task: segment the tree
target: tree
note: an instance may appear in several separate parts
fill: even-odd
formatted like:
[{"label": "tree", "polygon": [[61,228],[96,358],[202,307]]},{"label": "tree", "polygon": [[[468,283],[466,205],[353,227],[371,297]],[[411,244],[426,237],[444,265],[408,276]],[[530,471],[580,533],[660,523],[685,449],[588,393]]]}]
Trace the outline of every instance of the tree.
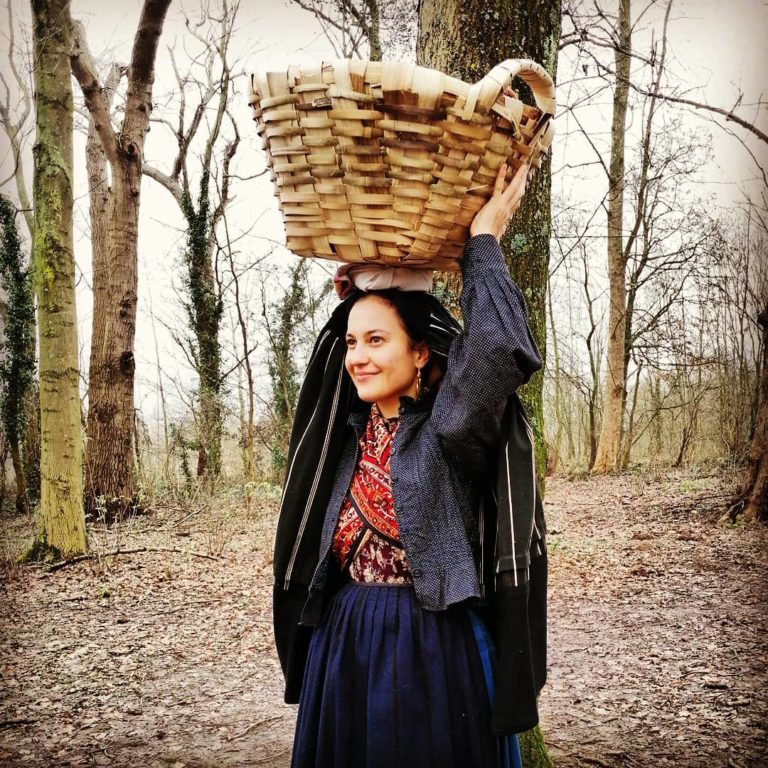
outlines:
[{"label": "tree", "polygon": [[4,354],[0,360],[0,417],[11,455],[16,481],[16,510],[21,513],[29,510],[25,468],[22,452],[26,422],[25,403],[34,380],[35,364],[34,323],[34,293],[30,270],[24,266],[19,237],[15,221],[16,209],[5,196],[0,195],[0,225],[2,229],[2,241],[0,245],[0,283],[7,293],[7,303],[4,310]]},{"label": "tree", "polygon": [[[13,164],[12,176],[15,182],[17,197],[31,245],[34,234],[34,217],[25,175],[25,158],[30,137],[34,133],[33,93],[31,51],[29,46],[19,45],[11,5],[11,0],[7,0],[6,7],[8,18],[7,32],[8,36],[6,49],[8,64],[0,73],[4,94],[0,101],[0,122],[7,137]],[[36,379],[28,388],[22,407],[24,429],[21,438],[22,469],[29,501],[38,500],[40,493],[40,470],[39,387]],[[34,339],[37,333],[34,314],[30,319],[29,335]],[[5,73],[11,73],[15,88],[6,81]],[[30,277],[35,266],[30,262]]]},{"label": "tree", "polygon": [[[191,61],[189,72],[181,76],[172,50],[171,55],[178,88],[179,110],[176,125],[165,119],[159,120],[172,130],[179,148],[169,174],[145,163],[143,172],[166,188],[179,206],[187,225],[184,267],[185,304],[192,335],[182,341],[199,379],[198,450],[198,473],[213,482],[221,472],[221,445],[223,430],[223,385],[219,332],[223,314],[223,304],[215,261],[218,251],[216,231],[230,201],[231,164],[241,142],[235,119],[227,108],[233,87],[232,69],[228,57],[229,45],[240,3],[230,4],[224,0],[220,19],[207,14],[196,24],[187,19],[187,27],[202,45],[202,54]],[[193,181],[192,146],[203,123],[209,125],[197,171],[198,179]],[[200,96],[189,119],[187,111],[187,90],[192,90]],[[220,163],[214,160],[214,149],[224,140]],[[225,117],[229,122],[232,132],[228,137],[224,131]],[[205,35],[198,30],[207,22],[212,22]],[[203,70],[203,79],[197,78],[194,71],[199,68]]]},{"label": "tree", "polygon": [[762,360],[759,377],[759,400],[756,427],[749,453],[741,497],[731,507],[730,514],[732,518],[741,512],[745,520],[768,522],[768,302],[757,317],[762,331]]},{"label": "tree", "polygon": [[[419,9],[419,25],[417,47],[417,62],[470,82],[476,82],[501,61],[511,58],[530,58],[542,64],[554,79],[556,73],[558,44],[560,33],[560,4],[555,0],[536,0],[526,3],[510,3],[505,0],[472,0],[466,3],[455,0],[422,0]],[[551,177],[549,159],[544,159],[541,170],[529,184],[528,191],[502,243],[506,261],[513,278],[521,288],[528,302],[530,324],[542,355],[546,356],[546,294],[550,253],[551,212],[550,205]],[[537,373],[521,394],[532,416],[536,442],[537,471],[542,482],[547,462],[543,425],[543,373]],[[520,740],[526,765],[537,766],[552,765],[537,728]],[[520,90],[525,93],[524,83]]]},{"label": "tree", "polygon": [[34,225],[32,208],[25,179],[23,155],[26,140],[31,130],[30,121],[33,103],[28,77],[32,70],[31,64],[25,61],[20,65],[17,59],[18,55],[14,21],[11,9],[11,0],[7,0],[8,29],[8,44],[7,48],[8,68],[12,74],[17,88],[18,101],[12,104],[11,90],[1,70],[0,79],[5,92],[4,98],[0,99],[0,120],[9,142],[11,155],[13,159],[13,176],[21,209],[30,237],[32,237]]},{"label": "tree", "polygon": [[306,310],[306,299],[304,287],[306,276],[306,260],[299,258],[292,269],[290,283],[280,300],[270,305],[263,299],[263,316],[269,343],[268,368],[272,389],[270,408],[273,425],[270,449],[275,477],[282,477],[285,469],[290,431],[300,387],[300,377],[295,355],[297,339]]},{"label": "tree", "polygon": [[[249,324],[248,300],[244,293],[245,284],[244,275],[251,265],[241,270],[236,264],[235,255],[225,214],[224,219],[224,235],[222,249],[223,254],[226,258],[230,274],[229,287],[232,296],[233,328],[233,348],[238,355],[238,336],[243,353],[237,368],[241,434],[240,443],[242,450],[244,475],[246,483],[251,483],[254,479],[255,421],[255,389],[254,368],[250,357],[257,347],[258,342],[254,342]],[[242,381],[243,372],[245,376],[245,388]]]},{"label": "tree", "polygon": [[[633,52],[633,25],[630,14],[630,0],[621,0],[615,22],[596,6],[597,20],[584,20],[573,10],[568,14],[582,40],[592,40],[596,46],[612,49],[614,69],[607,68],[595,54],[592,60],[613,91],[610,161],[607,165],[594,141],[587,136],[607,177],[607,260],[609,308],[606,363],[602,389],[603,410],[600,436],[592,471],[599,474],[620,471],[630,459],[638,391],[635,387],[626,431],[624,422],[629,388],[631,361],[635,361],[635,383],[637,388],[645,361],[636,349],[639,342],[679,300],[699,249],[709,233],[698,225],[702,216],[679,217],[672,227],[667,223],[681,213],[680,182],[695,171],[700,160],[693,140],[686,143],[683,131],[662,123],[660,92],[667,59],[667,29],[672,2],[666,2],[660,44],[652,43],[649,55]],[[643,109],[637,166],[628,171],[627,116],[632,88],[645,95],[631,107]],[[651,70],[651,86],[644,90],[631,82],[630,65],[635,58]],[[680,224],[694,221],[697,227],[696,238],[680,238]],[[626,217],[627,202],[631,202],[633,215]],[[639,12],[638,20],[643,17],[648,8]]]},{"label": "tree", "polygon": [[[725,516],[734,522],[740,516],[748,522],[768,522],[768,262],[765,258],[768,238],[768,188],[762,187],[762,205],[749,201],[748,225],[754,222],[757,231],[755,247],[757,260],[752,276],[747,272],[743,285],[743,294],[739,302],[739,308],[759,329],[759,359],[757,363],[754,425],[741,486]],[[746,253],[748,264],[753,240],[747,227],[747,246],[741,249],[739,255]]]},{"label": "tree", "polygon": [[41,448],[40,544],[65,556],[86,552],[86,540],[83,508],[82,447],[72,222],[72,97],[70,68],[68,56],[70,25],[67,0],[32,0],[35,72],[36,140],[34,147],[34,197],[35,215],[33,252],[39,323]]},{"label": "tree", "polygon": [[110,518],[135,503],[132,472],[132,450],[134,430],[134,344],[138,290],[137,249],[139,212],[144,146],[151,113],[155,54],[170,0],[145,0],[134,40],[130,64],[127,70],[128,83],[124,116],[119,128],[113,128],[109,107],[112,89],[104,87],[88,50],[81,24],[73,25],[70,54],[72,70],[80,85],[91,120],[91,134],[97,135],[110,170],[111,185],[107,186],[105,168],[91,155],[89,178],[91,182],[91,211],[96,223],[94,245],[94,313],[89,377],[88,442],[86,469],[86,504],[91,513],[103,505]]},{"label": "tree", "polygon": [[[552,0],[537,0],[531,3],[513,4],[504,1],[459,3],[454,0],[421,0],[417,46],[417,62],[470,82],[478,81],[499,62],[509,58],[530,58],[544,65],[553,78],[556,72],[558,43],[560,28],[560,5]],[[530,324],[542,355],[546,354],[546,294],[550,248],[551,216],[550,190],[551,186],[549,158],[545,158],[539,171],[529,184],[527,193],[502,242],[505,257],[513,279],[521,286],[528,303]],[[543,437],[543,372],[535,375],[522,394],[532,418],[536,440],[537,466],[542,478],[546,465],[546,449]],[[525,97],[527,86],[520,82],[519,90]]]},{"label": "tree", "polygon": [[629,89],[632,40],[632,31],[630,15],[630,0],[620,0],[614,56],[616,77],[613,101],[613,114],[611,128],[611,156],[608,174],[608,221],[607,248],[609,287],[609,309],[606,371],[603,386],[603,410],[601,431],[592,471],[599,473],[619,470],[621,454],[623,417],[626,394],[625,359],[625,340],[627,327],[626,266],[623,219],[624,205],[626,121]]}]

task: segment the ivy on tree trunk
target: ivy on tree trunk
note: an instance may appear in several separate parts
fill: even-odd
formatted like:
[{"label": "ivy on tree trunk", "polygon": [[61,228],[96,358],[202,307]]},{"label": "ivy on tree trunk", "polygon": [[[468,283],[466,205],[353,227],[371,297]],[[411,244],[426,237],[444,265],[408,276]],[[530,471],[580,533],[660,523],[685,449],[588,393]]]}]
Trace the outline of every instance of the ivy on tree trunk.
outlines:
[{"label": "ivy on tree trunk", "polygon": [[4,327],[3,354],[0,360],[0,417],[11,454],[16,483],[16,509],[20,514],[29,510],[25,467],[23,458],[24,432],[27,425],[25,404],[33,384],[35,368],[34,315],[34,296],[30,270],[24,266],[19,237],[15,219],[16,209],[7,197],[0,195],[0,225],[2,229],[2,238],[0,242],[0,278],[7,293],[7,300],[3,320]]},{"label": "ivy on tree trunk", "polygon": [[209,176],[204,170],[197,208],[186,194],[182,198],[182,211],[187,222],[187,246],[184,259],[186,267],[185,282],[187,291],[186,308],[194,338],[190,340],[193,360],[199,377],[199,392],[200,408],[199,415],[198,476],[217,478],[221,470],[222,404],[221,354],[219,344],[219,329],[223,312],[223,304],[216,284],[212,260],[213,234],[208,190]]}]

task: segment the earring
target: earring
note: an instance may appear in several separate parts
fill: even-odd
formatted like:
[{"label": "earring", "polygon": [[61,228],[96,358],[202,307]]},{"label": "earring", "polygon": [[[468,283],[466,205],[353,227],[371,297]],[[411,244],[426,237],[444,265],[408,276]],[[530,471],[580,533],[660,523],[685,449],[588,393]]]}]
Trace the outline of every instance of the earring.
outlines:
[{"label": "earring", "polygon": [[416,400],[420,399],[422,392],[422,369],[417,366],[416,385]]}]

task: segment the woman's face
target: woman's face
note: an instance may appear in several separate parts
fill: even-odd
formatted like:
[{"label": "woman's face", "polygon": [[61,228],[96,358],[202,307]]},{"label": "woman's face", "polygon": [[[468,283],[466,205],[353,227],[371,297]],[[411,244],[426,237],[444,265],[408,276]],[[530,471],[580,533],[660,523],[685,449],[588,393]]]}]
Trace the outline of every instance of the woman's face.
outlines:
[{"label": "woman's face", "polygon": [[401,396],[416,396],[417,369],[425,365],[429,356],[426,346],[414,347],[395,309],[383,299],[377,296],[369,296],[358,300],[350,310],[346,339],[347,349],[345,364],[361,400],[378,404],[383,416],[388,418],[397,415]]}]

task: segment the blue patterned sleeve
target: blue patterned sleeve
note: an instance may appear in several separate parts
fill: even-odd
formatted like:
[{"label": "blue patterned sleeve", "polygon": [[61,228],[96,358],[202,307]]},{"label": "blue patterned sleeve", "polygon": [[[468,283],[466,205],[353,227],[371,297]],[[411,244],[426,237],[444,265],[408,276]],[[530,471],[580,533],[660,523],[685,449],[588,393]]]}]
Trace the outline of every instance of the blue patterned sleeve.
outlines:
[{"label": "blue patterned sleeve", "polygon": [[508,396],[529,379],[533,373],[542,367],[542,361],[528,325],[524,299],[519,289],[510,278],[499,244],[491,234],[482,234],[471,238],[467,243],[461,264],[463,285],[460,301],[464,322],[463,332],[453,341],[448,355],[447,368],[432,410],[432,423],[445,448],[464,470],[473,475],[481,474],[489,468],[492,452],[498,442],[503,414]]}]

